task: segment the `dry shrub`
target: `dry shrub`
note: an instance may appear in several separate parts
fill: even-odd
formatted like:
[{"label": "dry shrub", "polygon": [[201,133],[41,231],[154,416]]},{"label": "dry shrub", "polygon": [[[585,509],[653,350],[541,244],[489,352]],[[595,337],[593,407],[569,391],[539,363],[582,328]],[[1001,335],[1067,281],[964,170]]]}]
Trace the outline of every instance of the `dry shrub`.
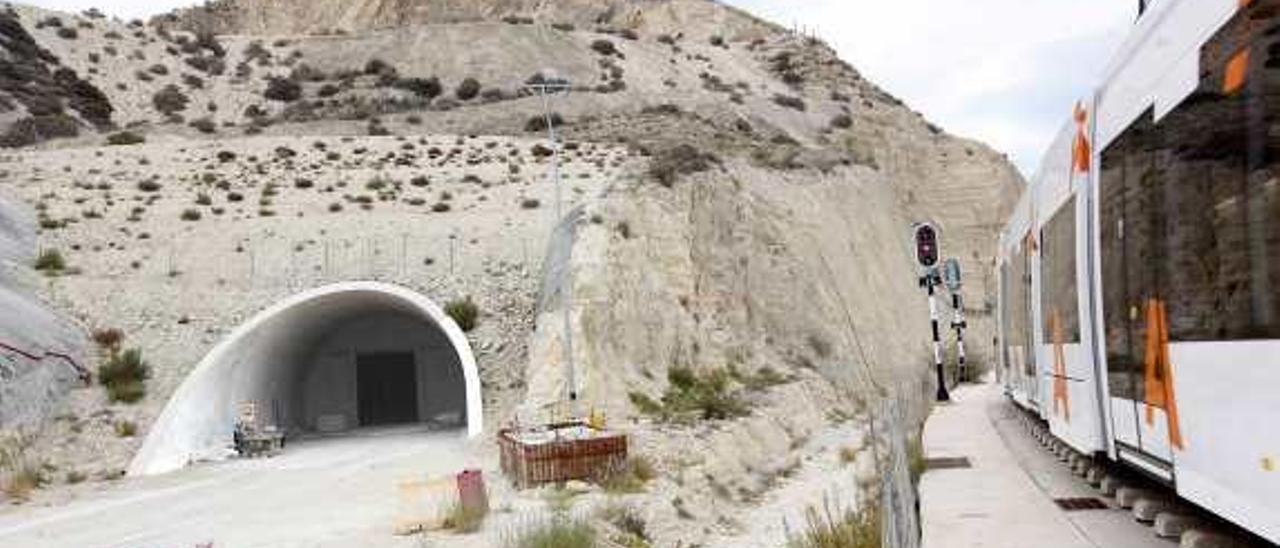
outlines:
[{"label": "dry shrub", "polygon": [[873,506],[860,510],[834,508],[830,500],[825,500],[821,509],[812,506],[806,509],[806,523],[798,533],[788,533],[787,548],[879,548],[881,544],[881,519],[879,507]]},{"label": "dry shrub", "polygon": [[470,297],[449,302],[445,307],[445,311],[465,333],[472,330],[477,326],[480,312],[478,305],[475,304]]},{"label": "dry shrub", "polygon": [[681,144],[676,146],[659,150],[651,160],[648,174],[664,186],[671,187],[680,175],[707,171],[716,160],[714,156],[702,152],[692,145],[686,144]]}]

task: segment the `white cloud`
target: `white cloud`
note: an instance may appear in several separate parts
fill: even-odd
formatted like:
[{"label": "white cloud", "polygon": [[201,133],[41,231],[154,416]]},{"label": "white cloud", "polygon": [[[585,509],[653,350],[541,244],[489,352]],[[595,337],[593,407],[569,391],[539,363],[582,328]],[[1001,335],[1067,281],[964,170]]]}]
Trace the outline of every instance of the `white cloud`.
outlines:
[{"label": "white cloud", "polygon": [[1025,173],[1032,172],[1057,129],[1064,123],[1076,98],[1086,97],[1097,84],[1111,56],[1128,31],[1136,12],[1136,2],[1121,0],[821,0],[728,0],[728,2],[785,25],[800,25],[814,30],[864,75],[950,131],[982,140],[1009,154]]},{"label": "white cloud", "polygon": [[[1030,173],[1076,99],[1087,95],[1096,85],[1110,57],[1128,31],[1137,9],[1133,0],[725,0],[775,22],[813,28],[864,75],[950,131],[984,141],[1009,154],[1025,173]],[[107,14],[124,18],[145,17],[199,2],[192,0],[34,0],[34,5],[73,12],[96,6]]]},{"label": "white cloud", "polygon": [[130,0],[25,0],[30,4],[47,9],[69,12],[80,12],[90,8],[97,8],[105,14],[123,19],[144,18],[167,12],[175,8],[204,3],[198,0],[150,0],[146,1]]}]

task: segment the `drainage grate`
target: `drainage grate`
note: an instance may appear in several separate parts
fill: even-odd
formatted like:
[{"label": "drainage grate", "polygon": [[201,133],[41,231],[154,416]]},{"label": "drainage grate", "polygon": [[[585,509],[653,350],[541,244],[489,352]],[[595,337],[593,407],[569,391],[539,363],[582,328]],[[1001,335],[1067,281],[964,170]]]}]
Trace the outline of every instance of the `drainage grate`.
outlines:
[{"label": "drainage grate", "polygon": [[1109,508],[1102,500],[1090,497],[1082,498],[1057,498],[1053,500],[1062,510],[1069,511],[1096,510],[1105,510]]},{"label": "drainage grate", "polygon": [[956,469],[965,469],[972,468],[971,463],[967,457],[943,457],[939,458],[930,458],[925,460],[925,470]]}]

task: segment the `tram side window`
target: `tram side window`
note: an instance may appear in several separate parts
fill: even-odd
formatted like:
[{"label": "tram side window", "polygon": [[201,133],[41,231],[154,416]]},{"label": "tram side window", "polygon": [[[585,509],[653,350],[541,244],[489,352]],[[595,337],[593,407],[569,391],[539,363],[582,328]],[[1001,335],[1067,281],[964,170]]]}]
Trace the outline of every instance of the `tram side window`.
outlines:
[{"label": "tram side window", "polygon": [[1006,309],[1009,316],[1007,334],[1010,358],[1019,361],[1023,366],[1023,373],[1028,376],[1035,376],[1033,361],[1028,358],[1030,343],[1028,335],[1029,317],[1029,290],[1026,263],[1026,249],[1018,249],[1012,258],[1009,268],[1009,290],[1010,298]]},{"label": "tram side window", "polygon": [[[1143,355],[1148,337],[1146,319],[1152,302],[1165,303],[1170,341],[1280,339],[1280,142],[1270,137],[1280,134],[1280,70],[1280,36],[1269,37],[1233,20],[1205,46],[1202,65],[1207,69],[1198,89],[1157,124],[1145,113],[1102,153],[1100,214],[1104,312],[1111,392],[1117,396],[1141,400]],[[1249,48],[1244,85],[1225,90],[1225,58],[1239,58],[1240,48]]]},{"label": "tram side window", "polygon": [[1078,343],[1080,339],[1076,250],[1076,198],[1073,198],[1063,206],[1042,229],[1041,244],[1041,301],[1043,320],[1043,340],[1049,344],[1060,343],[1067,344]]}]

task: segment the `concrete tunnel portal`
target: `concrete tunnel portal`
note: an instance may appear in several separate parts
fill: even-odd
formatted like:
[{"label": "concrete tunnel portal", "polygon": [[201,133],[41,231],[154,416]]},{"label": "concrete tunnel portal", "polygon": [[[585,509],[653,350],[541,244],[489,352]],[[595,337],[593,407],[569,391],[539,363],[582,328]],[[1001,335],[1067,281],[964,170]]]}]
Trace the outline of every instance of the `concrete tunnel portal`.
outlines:
[{"label": "concrete tunnel portal", "polygon": [[127,473],[146,476],[175,470],[197,461],[221,459],[229,455],[236,418],[244,404],[252,402],[261,423],[275,425],[289,436],[333,435],[365,428],[412,424],[433,428],[465,430],[467,437],[481,433],[482,419],[479,376],[470,347],[460,328],[433,301],[407,288],[374,282],[349,282],[320,287],[283,300],[244,323],[210,351],[180,385],[153,426]]}]

